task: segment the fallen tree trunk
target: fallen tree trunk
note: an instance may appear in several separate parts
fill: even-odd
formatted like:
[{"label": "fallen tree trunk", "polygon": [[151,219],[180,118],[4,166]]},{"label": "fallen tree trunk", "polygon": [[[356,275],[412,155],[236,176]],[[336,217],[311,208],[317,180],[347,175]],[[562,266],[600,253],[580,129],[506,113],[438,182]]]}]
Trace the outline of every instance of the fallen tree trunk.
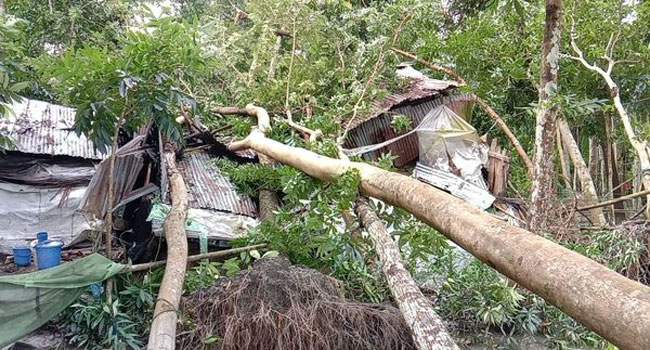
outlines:
[{"label": "fallen tree trunk", "polygon": [[587,327],[595,331],[614,344],[624,349],[650,349],[650,288],[626,278],[612,270],[594,261],[544,238],[496,219],[459,199],[431,186],[406,176],[380,169],[366,164],[328,158],[300,148],[288,146],[267,138],[258,131],[254,130],[246,139],[229,145],[231,150],[251,148],[280,162],[297,168],[309,175],[327,181],[333,181],[347,171],[354,170],[359,172],[361,193],[405,209],[446,236],[482,261],[513,280],[523,287],[539,295]]},{"label": "fallen tree trunk", "polygon": [[188,207],[187,189],[183,178],[178,170],[176,164],[174,147],[167,142],[163,156],[167,164],[171,201],[171,208],[165,220],[163,228],[167,245],[167,260],[154,311],[147,349],[152,350],[171,350],[175,349],[177,314],[182,293],[188,255],[188,246],[185,228],[185,224]]},{"label": "fallen tree trunk", "polygon": [[429,350],[444,349],[455,350],[459,349],[447,331],[442,319],[437,315],[428,299],[422,293],[403,264],[399,248],[382,222],[369,206],[365,198],[358,198],[356,205],[356,210],[362,224],[365,228],[373,242],[378,255],[391,292],[412,334],[414,342],[419,350]]}]

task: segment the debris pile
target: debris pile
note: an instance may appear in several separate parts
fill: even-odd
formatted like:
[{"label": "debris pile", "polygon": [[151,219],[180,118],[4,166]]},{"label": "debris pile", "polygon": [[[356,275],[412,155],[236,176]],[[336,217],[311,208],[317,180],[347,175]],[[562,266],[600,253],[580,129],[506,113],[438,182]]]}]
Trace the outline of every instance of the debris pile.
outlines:
[{"label": "debris pile", "polygon": [[211,349],[284,349],[318,350],[341,349],[415,349],[410,333],[399,311],[390,305],[367,304],[346,299],[338,281],[315,270],[294,266],[285,258],[258,260],[251,269],[232,278],[225,278],[215,285],[198,291],[182,299],[180,308],[183,312],[183,329],[179,329],[178,349],[201,349],[208,343],[212,344]]}]

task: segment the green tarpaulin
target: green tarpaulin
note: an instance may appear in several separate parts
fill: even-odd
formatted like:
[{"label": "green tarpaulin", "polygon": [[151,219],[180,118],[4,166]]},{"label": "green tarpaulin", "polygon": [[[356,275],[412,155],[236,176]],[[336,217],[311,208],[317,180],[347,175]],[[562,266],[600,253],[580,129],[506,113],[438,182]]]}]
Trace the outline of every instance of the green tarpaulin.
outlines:
[{"label": "green tarpaulin", "polygon": [[0,277],[0,348],[12,343],[40,327],[74,302],[89,285],[102,282],[123,270],[125,266],[121,264],[115,263],[98,254],[92,255],[48,269],[26,274],[4,276]]}]

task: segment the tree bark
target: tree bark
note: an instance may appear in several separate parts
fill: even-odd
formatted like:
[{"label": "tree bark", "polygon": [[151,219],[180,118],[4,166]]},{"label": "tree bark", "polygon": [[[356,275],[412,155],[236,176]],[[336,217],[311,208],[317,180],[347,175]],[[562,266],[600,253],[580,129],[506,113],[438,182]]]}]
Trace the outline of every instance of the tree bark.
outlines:
[{"label": "tree bark", "polygon": [[188,207],[187,189],[183,178],[177,168],[176,163],[174,146],[170,143],[165,143],[164,156],[167,166],[170,190],[171,208],[165,220],[163,228],[167,245],[167,261],[162,282],[160,288],[154,311],[147,349],[152,350],[175,350],[176,326],[179,306],[187,264],[188,254],[188,246],[185,228],[185,224]]},{"label": "tree bark", "polygon": [[280,53],[282,42],[282,34],[276,32],[276,42],[274,48],[274,53],[269,65],[268,77],[266,78],[270,81],[274,78],[277,64]]},{"label": "tree bark", "polygon": [[539,103],[536,120],[535,150],[534,159],[535,170],[532,187],[530,214],[530,228],[536,232],[541,232],[548,226],[547,213],[552,209],[553,189],[552,175],[553,171],[553,149],[555,144],[556,122],[558,107],[552,99],[557,90],[557,76],[559,65],[562,10],[562,0],[546,0],[546,21],[542,46],[541,75],[539,87]]},{"label": "tree bark", "polygon": [[588,162],[589,172],[591,176],[594,183],[598,180],[599,174],[599,164],[598,149],[598,145],[595,137],[591,136],[589,139],[589,155]]},{"label": "tree bark", "polygon": [[[582,193],[588,205],[599,203],[595,185],[591,176],[589,169],[586,164],[578,146],[572,134],[567,121],[562,118],[558,119],[558,128],[560,132],[562,140],[574,165],[575,171],[580,181]],[[601,206],[590,210],[590,218],[593,224],[597,226],[604,226],[606,222]]]},{"label": "tree bark", "polygon": [[417,350],[439,350],[446,349],[455,350],[459,349],[447,331],[442,319],[437,315],[428,299],[422,293],[408,271],[404,266],[399,248],[386,228],[374,211],[370,208],[366,199],[359,197],[356,203],[356,211],[362,224],[365,228],[373,242],[376,251],[379,258],[390,289],[397,304],[412,334]]},{"label": "tree bark", "polygon": [[562,140],[559,128],[558,127],[556,139],[558,151],[558,155],[560,162],[563,180],[567,189],[572,190],[574,189],[571,183],[571,177],[567,152],[566,154],[565,149],[562,145]]},{"label": "tree bark", "polygon": [[539,295],[614,344],[625,349],[650,349],[650,288],[627,278],[579,254],[523,229],[512,226],[483,212],[459,199],[429,185],[403,175],[386,171],[366,164],[328,158],[303,149],[288,146],[267,138],[256,129],[246,139],[229,145],[231,150],[250,148],[285,164],[295,167],[316,178],[327,181],[333,181],[348,170],[358,170],[360,178],[360,190],[364,194],[405,209],[487,264],[527,289]]}]

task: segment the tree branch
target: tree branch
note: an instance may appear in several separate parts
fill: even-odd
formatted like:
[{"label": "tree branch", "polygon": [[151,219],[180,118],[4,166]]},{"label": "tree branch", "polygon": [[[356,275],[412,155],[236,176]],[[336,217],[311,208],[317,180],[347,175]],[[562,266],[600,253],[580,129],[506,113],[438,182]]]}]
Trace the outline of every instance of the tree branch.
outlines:
[{"label": "tree branch", "polygon": [[427,67],[432,70],[436,71],[441,72],[453,78],[458,84],[458,86],[466,86],[466,81],[462,77],[453,70],[449,68],[433,63],[427,61],[417,57],[415,54],[401,50],[394,47],[390,49],[396,53],[408,58],[415,60],[421,64]]}]

